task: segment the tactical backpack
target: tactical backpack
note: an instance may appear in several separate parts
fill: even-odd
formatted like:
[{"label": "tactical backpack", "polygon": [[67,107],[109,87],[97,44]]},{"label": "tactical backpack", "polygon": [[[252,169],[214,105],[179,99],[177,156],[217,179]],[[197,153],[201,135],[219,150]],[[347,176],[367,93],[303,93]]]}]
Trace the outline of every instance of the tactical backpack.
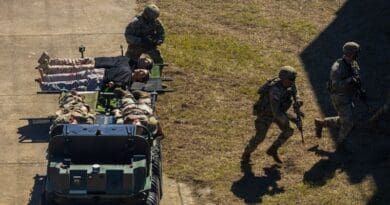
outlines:
[{"label": "tactical backpack", "polygon": [[259,88],[258,93],[260,95],[258,100],[257,101],[253,106],[253,115],[257,115],[259,112],[263,111],[267,102],[268,101],[264,99],[268,96],[270,88],[276,84],[278,81],[279,83],[279,78],[275,78],[273,79],[269,79]]}]

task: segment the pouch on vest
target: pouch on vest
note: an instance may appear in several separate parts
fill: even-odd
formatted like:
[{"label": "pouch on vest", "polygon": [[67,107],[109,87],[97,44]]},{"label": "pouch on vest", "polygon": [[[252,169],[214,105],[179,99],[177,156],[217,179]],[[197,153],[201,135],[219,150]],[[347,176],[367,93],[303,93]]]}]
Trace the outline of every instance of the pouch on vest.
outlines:
[{"label": "pouch on vest", "polygon": [[260,96],[256,103],[253,106],[253,110],[252,114],[255,115],[256,115],[262,111],[264,111],[265,107],[265,97],[268,96],[270,88],[275,84],[278,78],[273,78],[275,79],[270,79],[264,84],[259,88],[258,93]]}]

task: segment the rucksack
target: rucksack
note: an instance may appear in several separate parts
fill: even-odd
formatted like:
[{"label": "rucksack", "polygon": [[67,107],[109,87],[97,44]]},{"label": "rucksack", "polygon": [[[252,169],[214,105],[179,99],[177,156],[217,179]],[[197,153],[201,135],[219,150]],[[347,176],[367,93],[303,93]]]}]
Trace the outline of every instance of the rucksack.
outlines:
[{"label": "rucksack", "polygon": [[276,84],[279,80],[278,78],[273,78],[275,79],[269,79],[259,88],[258,93],[260,95],[258,100],[257,101],[253,106],[253,115],[257,115],[259,112],[263,110],[263,105],[265,102],[264,98],[268,96],[270,88]]}]

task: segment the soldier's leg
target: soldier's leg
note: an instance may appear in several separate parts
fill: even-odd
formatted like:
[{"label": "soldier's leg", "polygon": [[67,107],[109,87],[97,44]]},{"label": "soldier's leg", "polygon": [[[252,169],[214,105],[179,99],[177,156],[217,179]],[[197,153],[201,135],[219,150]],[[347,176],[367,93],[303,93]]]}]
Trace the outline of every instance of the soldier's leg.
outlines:
[{"label": "soldier's leg", "polygon": [[161,54],[160,50],[157,48],[153,48],[155,49],[152,49],[146,52],[151,58],[155,64],[163,64],[164,62],[164,61]]},{"label": "soldier's leg", "polygon": [[89,65],[94,64],[94,59],[90,57],[85,57],[87,58],[58,58],[50,59],[49,64],[50,65],[68,65],[72,66],[79,65]]},{"label": "soldier's leg", "polygon": [[352,129],[354,125],[353,115],[353,111],[351,105],[345,105],[337,112],[339,112],[340,122],[340,129],[338,134],[338,138],[337,140],[338,144],[341,144],[345,139],[348,135]]},{"label": "soldier's leg", "polygon": [[317,139],[322,137],[322,129],[326,127],[331,128],[338,128],[340,127],[340,123],[339,116],[334,116],[336,117],[327,117],[323,119],[316,118],[314,122],[315,124],[315,131]]},{"label": "soldier's leg", "polygon": [[274,142],[266,152],[269,155],[273,157],[276,162],[281,163],[283,163],[282,162],[278,156],[277,151],[293,134],[294,131],[292,127],[290,121],[289,123],[285,125],[279,124],[278,125],[282,132],[278,137],[276,141]]},{"label": "soldier's leg", "polygon": [[255,136],[250,139],[246,147],[242,156],[242,162],[249,162],[251,153],[255,150],[260,143],[264,140],[267,132],[272,122],[272,118],[266,117],[258,116],[255,122],[256,132]]}]

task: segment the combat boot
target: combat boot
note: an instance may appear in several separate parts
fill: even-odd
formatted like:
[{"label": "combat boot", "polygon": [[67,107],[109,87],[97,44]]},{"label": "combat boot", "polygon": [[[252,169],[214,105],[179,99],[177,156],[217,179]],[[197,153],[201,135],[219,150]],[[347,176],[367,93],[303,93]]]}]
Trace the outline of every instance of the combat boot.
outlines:
[{"label": "combat boot", "polygon": [[270,156],[274,159],[275,162],[279,163],[283,163],[281,159],[279,157],[277,151],[278,147],[273,145],[266,151],[266,154]]},{"label": "combat boot", "polygon": [[314,122],[315,124],[315,133],[317,138],[321,138],[322,136],[322,130],[324,126],[324,121],[318,118],[316,118]]}]

